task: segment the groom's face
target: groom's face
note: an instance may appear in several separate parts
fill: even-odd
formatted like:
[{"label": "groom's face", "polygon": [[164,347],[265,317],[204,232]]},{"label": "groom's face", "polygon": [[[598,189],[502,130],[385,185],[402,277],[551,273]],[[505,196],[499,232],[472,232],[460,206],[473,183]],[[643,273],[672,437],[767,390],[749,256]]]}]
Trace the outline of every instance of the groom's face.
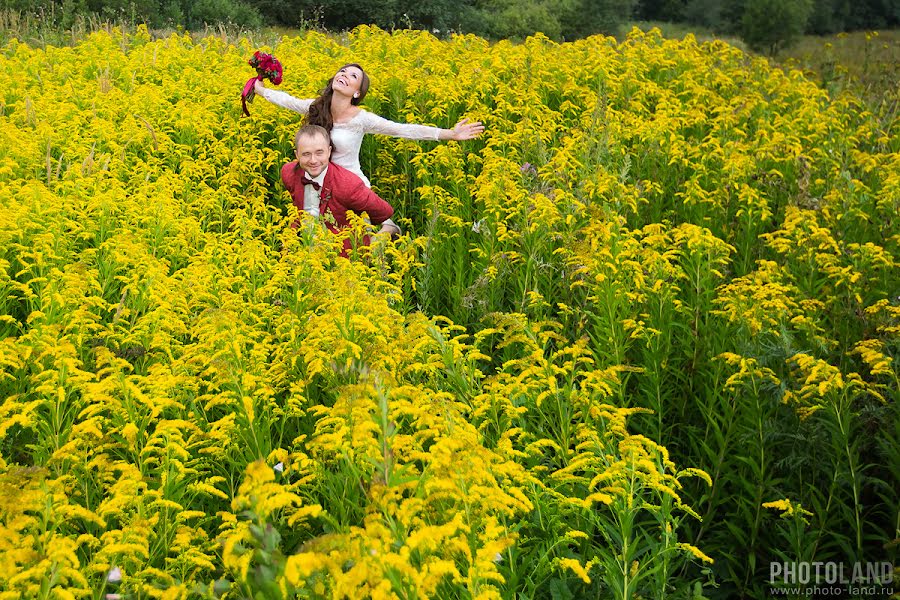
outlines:
[{"label": "groom's face", "polygon": [[296,156],[300,167],[304,169],[310,177],[315,178],[325,169],[330,159],[331,149],[329,142],[324,136],[317,134],[303,135],[297,138],[296,143]]}]

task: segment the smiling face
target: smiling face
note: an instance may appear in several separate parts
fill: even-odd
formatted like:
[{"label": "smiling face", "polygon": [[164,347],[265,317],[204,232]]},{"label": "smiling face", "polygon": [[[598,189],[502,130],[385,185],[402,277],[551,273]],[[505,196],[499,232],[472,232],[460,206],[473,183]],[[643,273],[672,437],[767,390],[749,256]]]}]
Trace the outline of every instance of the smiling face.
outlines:
[{"label": "smiling face", "polygon": [[368,76],[364,72],[357,64],[348,64],[341,68],[332,79],[331,86],[334,92],[351,98],[351,101],[354,105],[359,103],[365,97],[369,84]]},{"label": "smiling face", "polygon": [[305,134],[298,135],[295,141],[296,142],[295,153],[300,167],[312,178],[317,177],[326,167],[330,159],[331,149],[330,142],[326,136],[314,132]]}]

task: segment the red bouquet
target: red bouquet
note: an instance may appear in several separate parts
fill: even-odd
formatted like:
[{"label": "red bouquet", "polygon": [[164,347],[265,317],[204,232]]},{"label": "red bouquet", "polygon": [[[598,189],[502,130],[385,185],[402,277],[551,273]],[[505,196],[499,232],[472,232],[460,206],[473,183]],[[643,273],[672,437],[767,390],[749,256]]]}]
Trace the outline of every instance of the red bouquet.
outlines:
[{"label": "red bouquet", "polygon": [[270,54],[256,51],[248,62],[257,72],[257,76],[250,79],[245,85],[242,92],[242,107],[244,115],[250,116],[247,107],[247,103],[252,101],[255,95],[254,86],[257,80],[269,79],[275,86],[282,82],[283,70],[281,63],[275,57]]}]

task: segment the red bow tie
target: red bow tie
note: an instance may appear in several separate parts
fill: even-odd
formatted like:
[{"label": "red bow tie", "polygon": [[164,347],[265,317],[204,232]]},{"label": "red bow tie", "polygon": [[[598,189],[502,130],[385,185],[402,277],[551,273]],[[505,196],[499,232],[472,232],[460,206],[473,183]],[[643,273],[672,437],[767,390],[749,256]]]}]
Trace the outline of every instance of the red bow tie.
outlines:
[{"label": "red bow tie", "polygon": [[301,177],[301,183],[304,185],[312,185],[315,190],[319,191],[321,186],[315,181],[307,177],[305,173]]}]

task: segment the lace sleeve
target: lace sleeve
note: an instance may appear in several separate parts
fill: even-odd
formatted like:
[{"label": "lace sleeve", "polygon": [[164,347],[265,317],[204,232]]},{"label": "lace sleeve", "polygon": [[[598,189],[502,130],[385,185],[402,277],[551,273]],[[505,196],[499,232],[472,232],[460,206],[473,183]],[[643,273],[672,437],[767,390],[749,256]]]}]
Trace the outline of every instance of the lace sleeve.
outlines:
[{"label": "lace sleeve", "polygon": [[437,141],[442,130],[441,128],[423,125],[400,123],[394,122],[366,111],[361,111],[357,117],[365,133],[372,133],[417,140],[432,140]]},{"label": "lace sleeve", "polygon": [[294,97],[287,93],[260,86],[257,86],[256,93],[268,101],[280,107],[285,108],[303,114],[307,114],[310,106],[313,101],[312,99],[299,99]]}]

